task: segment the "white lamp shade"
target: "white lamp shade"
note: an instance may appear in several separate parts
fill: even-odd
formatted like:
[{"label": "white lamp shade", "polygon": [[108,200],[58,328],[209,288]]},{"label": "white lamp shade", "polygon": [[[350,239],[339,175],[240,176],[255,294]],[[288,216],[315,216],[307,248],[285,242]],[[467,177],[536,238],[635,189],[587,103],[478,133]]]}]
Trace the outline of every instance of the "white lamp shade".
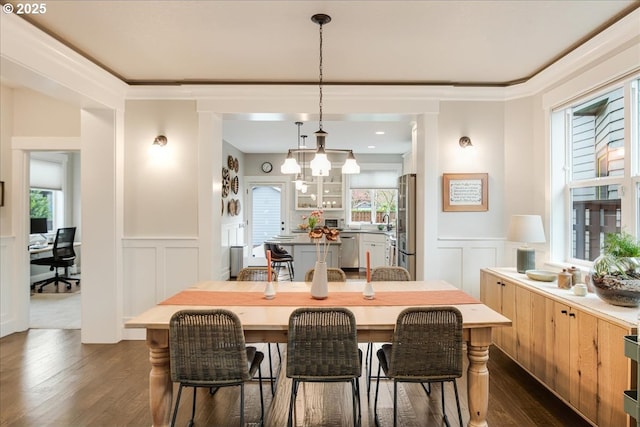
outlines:
[{"label": "white lamp shade", "polygon": [[286,174],[297,174],[301,172],[301,168],[299,164],[297,163],[296,159],[292,157],[288,157],[285,161],[281,166],[281,173]]},{"label": "white lamp shade", "polygon": [[331,164],[327,157],[327,155],[323,153],[317,153],[314,158],[310,163],[310,168],[311,166],[313,176],[328,176],[331,169]]},{"label": "white lamp shade", "polygon": [[355,159],[356,158],[348,158],[345,162],[342,168],[342,173],[345,174],[359,174],[360,172],[360,167],[357,163]]},{"label": "white lamp shade", "polygon": [[515,242],[530,243],[542,243],[546,241],[541,216],[537,215],[512,215],[507,234],[507,240]]}]

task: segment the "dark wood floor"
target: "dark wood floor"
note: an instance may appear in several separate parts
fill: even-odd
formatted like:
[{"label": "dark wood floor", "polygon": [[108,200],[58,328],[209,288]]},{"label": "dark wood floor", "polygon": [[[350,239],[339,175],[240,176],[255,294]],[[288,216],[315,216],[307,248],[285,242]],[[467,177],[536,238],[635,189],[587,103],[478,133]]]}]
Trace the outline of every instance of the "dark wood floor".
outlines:
[{"label": "dark wood floor", "polygon": [[[80,344],[80,330],[54,330],[40,329],[10,335],[0,340],[0,426],[150,426],[148,386],[149,366],[147,349],[143,341],[124,341],[117,344]],[[493,427],[523,426],[568,426],[577,427],[589,425],[500,352],[492,348],[489,362],[490,378],[489,425]],[[296,408],[298,426],[335,426],[350,425],[351,408],[349,388],[339,384],[324,385],[314,384],[301,387]],[[399,385],[399,426],[442,426],[439,386],[428,399],[418,385]],[[235,389],[221,389],[215,396],[209,396],[205,391],[199,392],[196,426],[224,426],[237,425],[239,421],[239,392]],[[286,425],[289,383],[283,378],[278,383],[276,397],[272,398],[268,386],[264,387],[267,408],[266,425],[278,427]],[[254,381],[247,386],[245,420],[248,425],[257,425],[259,418],[258,384]],[[382,426],[392,426],[392,389],[390,381],[382,381],[379,408]],[[363,411],[362,426],[373,427],[373,393],[368,401],[363,377],[361,382]],[[178,425],[185,426],[190,412],[191,391],[184,393]],[[455,427],[457,418],[451,385],[446,387],[447,414]],[[458,383],[463,409],[464,423],[469,422],[466,407],[466,381],[463,377]]]}]

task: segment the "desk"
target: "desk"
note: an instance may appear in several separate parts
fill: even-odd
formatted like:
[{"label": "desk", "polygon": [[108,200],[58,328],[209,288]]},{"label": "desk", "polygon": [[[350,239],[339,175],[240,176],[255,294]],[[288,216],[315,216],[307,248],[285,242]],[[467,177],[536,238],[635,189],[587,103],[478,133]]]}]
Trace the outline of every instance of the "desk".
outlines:
[{"label": "desk", "polygon": [[[463,338],[467,342],[468,368],[468,398],[470,417],[469,426],[478,427],[487,425],[486,420],[488,406],[489,374],[487,367],[492,327],[511,326],[511,321],[483,304],[479,303],[454,304],[463,314]],[[147,332],[147,344],[150,350],[151,369],[149,382],[151,413],[154,426],[168,426],[171,409],[173,387],[170,379],[168,337],[169,320],[174,313],[183,309],[211,309],[213,306],[191,305],[157,305],[125,323],[125,328],[145,328]],[[277,306],[278,294],[275,299],[260,305],[219,306],[237,313],[241,321],[247,342],[287,342],[288,319],[295,306]],[[406,306],[372,306],[363,299],[362,305],[347,306],[355,314],[359,342],[390,342],[397,317]],[[456,291],[455,287],[441,280],[414,282],[375,282],[375,292],[391,292],[414,291],[428,292],[437,291]],[[263,292],[266,282],[239,282],[207,281],[199,283],[185,291],[194,290],[213,292]],[[362,293],[364,282],[329,282],[329,301],[333,292],[353,292]],[[310,284],[302,282],[276,282],[276,293],[291,292],[309,292]]]},{"label": "desk", "polygon": [[[29,253],[30,255],[34,255],[49,251],[50,253],[53,249],[53,243],[49,243],[51,244],[47,244],[47,246],[40,248],[29,248]],[[74,248],[81,246],[81,242],[74,242],[73,244]]]}]

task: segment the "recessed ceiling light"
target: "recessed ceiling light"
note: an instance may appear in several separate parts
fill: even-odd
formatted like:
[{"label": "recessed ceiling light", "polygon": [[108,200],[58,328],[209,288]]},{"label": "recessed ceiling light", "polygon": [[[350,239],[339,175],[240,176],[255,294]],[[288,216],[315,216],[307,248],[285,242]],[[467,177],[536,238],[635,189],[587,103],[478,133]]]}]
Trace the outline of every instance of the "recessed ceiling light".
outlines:
[{"label": "recessed ceiling light", "polygon": [[376,147],[375,145],[370,145],[366,148],[373,149],[377,148]]},{"label": "recessed ceiling light", "polygon": [[375,134],[378,135],[383,135],[386,133],[383,131],[376,131]]}]

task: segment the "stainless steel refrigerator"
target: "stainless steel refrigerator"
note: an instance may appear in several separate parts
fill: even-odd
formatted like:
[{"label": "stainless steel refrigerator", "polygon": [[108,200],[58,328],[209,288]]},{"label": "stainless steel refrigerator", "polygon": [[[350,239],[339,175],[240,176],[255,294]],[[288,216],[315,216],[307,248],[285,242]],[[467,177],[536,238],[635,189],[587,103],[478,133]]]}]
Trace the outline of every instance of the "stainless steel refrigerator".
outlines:
[{"label": "stainless steel refrigerator", "polygon": [[416,174],[407,174],[399,177],[398,188],[398,205],[397,228],[397,265],[403,267],[408,270],[411,275],[412,280],[416,280]]}]

